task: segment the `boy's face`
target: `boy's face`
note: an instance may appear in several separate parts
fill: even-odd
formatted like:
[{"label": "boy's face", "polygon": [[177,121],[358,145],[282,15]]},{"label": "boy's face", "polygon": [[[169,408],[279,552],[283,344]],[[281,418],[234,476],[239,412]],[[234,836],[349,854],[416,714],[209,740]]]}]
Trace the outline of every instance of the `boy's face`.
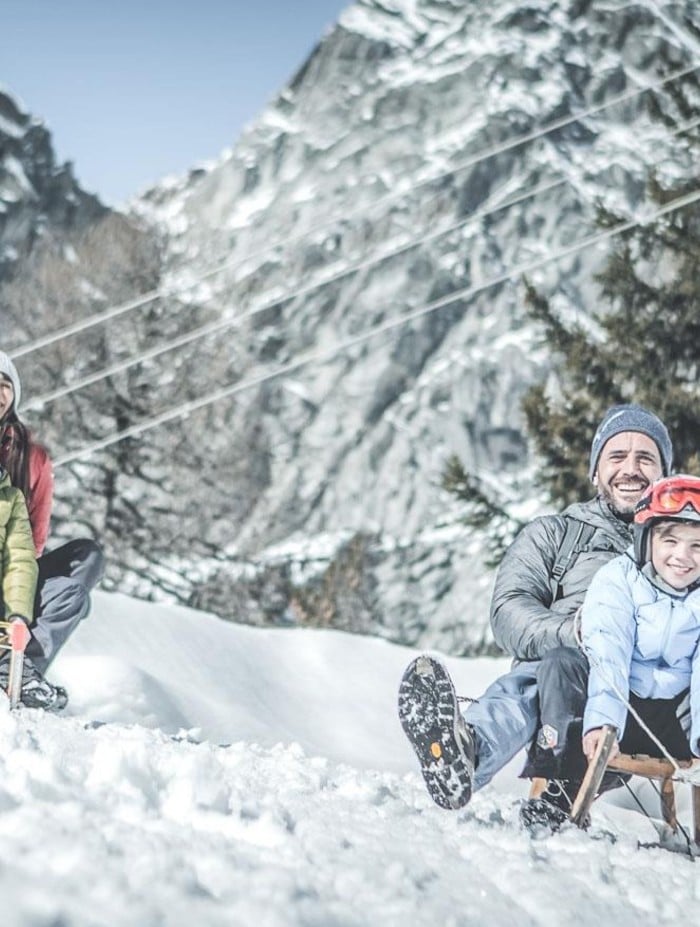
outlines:
[{"label": "boy's face", "polygon": [[700,578],[700,523],[687,523],[668,521],[656,525],[652,528],[651,545],[651,560],[656,572],[669,586],[680,591],[685,589]]}]

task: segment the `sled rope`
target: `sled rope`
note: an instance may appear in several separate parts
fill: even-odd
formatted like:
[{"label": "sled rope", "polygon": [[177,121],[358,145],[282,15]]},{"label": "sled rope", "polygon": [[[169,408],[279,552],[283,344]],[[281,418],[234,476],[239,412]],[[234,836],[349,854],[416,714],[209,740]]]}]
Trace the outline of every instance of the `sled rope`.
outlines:
[{"label": "sled rope", "polygon": [[660,750],[665,758],[673,767],[675,776],[686,781],[692,781],[692,776],[685,775],[681,768],[658,737],[654,733],[631,704],[627,694],[620,691],[614,680],[608,674],[603,664],[589,648],[583,645],[584,650],[590,662],[594,663],[605,680],[627,708],[628,712],[632,715],[640,727]]}]

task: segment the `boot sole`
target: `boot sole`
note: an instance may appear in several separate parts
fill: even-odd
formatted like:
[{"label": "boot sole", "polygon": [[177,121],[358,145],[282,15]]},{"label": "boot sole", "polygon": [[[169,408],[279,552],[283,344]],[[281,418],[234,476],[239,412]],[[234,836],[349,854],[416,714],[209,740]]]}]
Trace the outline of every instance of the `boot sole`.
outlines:
[{"label": "boot sole", "polygon": [[471,798],[473,765],[465,752],[456,728],[460,720],[457,698],[450,676],[441,662],[423,654],[410,664],[403,675],[399,690],[398,711],[401,725],[419,760],[421,771],[429,793],[434,802],[443,809],[452,810],[465,806]]}]

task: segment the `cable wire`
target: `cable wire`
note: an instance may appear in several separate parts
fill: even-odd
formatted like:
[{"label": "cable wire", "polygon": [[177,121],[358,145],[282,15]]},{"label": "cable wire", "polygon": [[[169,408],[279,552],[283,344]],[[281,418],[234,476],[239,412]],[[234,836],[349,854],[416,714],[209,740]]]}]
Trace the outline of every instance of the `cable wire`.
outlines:
[{"label": "cable wire", "polygon": [[[370,213],[379,206],[403,197],[446,176],[450,176],[579,121],[648,92],[659,90],[671,82],[682,79],[700,68],[699,62],[683,68],[661,79],[622,93],[604,103],[579,110],[568,116],[555,120],[541,128],[493,146],[436,175],[410,183],[410,175],[397,175],[395,182],[409,177],[407,189],[395,189],[367,204],[326,221],[299,234],[265,247],[240,258],[230,259],[193,277],[190,282],[179,287],[158,287],[120,305],[109,307],[80,321],[33,340],[7,353],[14,360],[110,320],[156,300],[174,294],[186,293],[202,282],[225,271],[242,265],[282,247],[298,244],[311,236],[361,215]],[[182,271],[180,266],[173,274]]]},{"label": "cable wire", "polygon": [[[213,334],[241,325],[245,320],[284,303],[312,293],[355,273],[367,270],[408,251],[456,231],[472,222],[480,221],[499,212],[570,183],[567,177],[546,182],[525,193],[509,198],[495,206],[478,210],[460,221],[433,231],[420,238],[410,240],[388,250],[356,263],[294,291],[259,304],[233,318],[222,319],[194,329],[160,345],[137,353],[124,360],[33,398],[24,404],[24,410],[41,409],[50,403],[131,368],[139,364],[185,346]],[[681,135],[700,125],[700,118],[678,127],[669,136]]]},{"label": "cable wire", "polygon": [[188,416],[197,410],[296,370],[312,362],[323,362],[350,348],[416,320],[459,300],[464,300],[522,275],[618,236],[634,228],[648,224],[700,200],[700,188],[676,198],[640,219],[629,220],[585,238],[537,260],[519,265],[475,286],[468,287],[442,297],[422,307],[357,334],[326,349],[306,352],[299,357],[270,371],[262,372],[165,411],[121,431],[113,433],[80,449],[59,456],[54,463],[55,468],[86,458],[103,449],[168,422]]},{"label": "cable wire", "polygon": [[124,360],[39,396],[23,404],[25,411],[44,407],[52,402],[141,363],[220,331],[236,327],[249,318],[289,301],[308,295],[348,276],[371,268],[433,240],[453,233],[471,222],[478,221],[568,183],[567,177],[543,184],[525,193],[517,195],[494,207],[478,211],[463,219],[444,228],[435,230],[420,238],[408,241],[398,247],[349,266],[325,278],[311,283],[297,290],[264,302],[232,318],[221,319],[192,330],[158,346],[138,353]]}]

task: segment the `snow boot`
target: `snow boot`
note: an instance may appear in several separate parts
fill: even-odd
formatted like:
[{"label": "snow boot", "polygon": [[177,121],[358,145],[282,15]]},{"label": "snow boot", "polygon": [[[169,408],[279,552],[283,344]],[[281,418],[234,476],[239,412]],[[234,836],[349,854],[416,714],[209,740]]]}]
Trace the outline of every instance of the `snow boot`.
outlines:
[{"label": "snow boot", "polygon": [[[577,781],[549,779],[546,788],[539,797],[526,800],[520,808],[520,821],[524,827],[534,833],[541,832],[556,833],[567,822],[571,823],[570,813],[581,783]],[[590,824],[590,818],[582,823],[583,829],[587,829]]]},{"label": "snow boot", "polygon": [[398,712],[403,729],[417,756],[429,794],[437,805],[448,810],[463,807],[471,799],[475,757],[475,745],[473,733],[462,717],[452,681],[446,668],[438,659],[422,654],[411,662],[403,675],[399,690]]},{"label": "snow boot", "polygon": [[[68,694],[63,687],[54,685],[47,681],[38,670],[29,657],[24,656],[20,699],[21,704],[27,707],[41,709],[54,712],[61,711],[68,703]],[[10,658],[7,654],[0,661],[0,685],[6,692],[9,679]]]}]

